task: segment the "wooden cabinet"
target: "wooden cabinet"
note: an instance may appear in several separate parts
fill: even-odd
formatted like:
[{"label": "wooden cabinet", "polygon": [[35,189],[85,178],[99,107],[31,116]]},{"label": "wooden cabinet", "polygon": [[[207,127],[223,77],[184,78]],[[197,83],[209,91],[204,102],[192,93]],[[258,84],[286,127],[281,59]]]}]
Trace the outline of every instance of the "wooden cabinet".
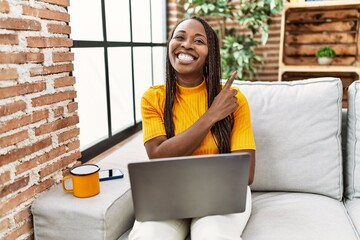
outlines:
[{"label": "wooden cabinet", "polygon": [[[294,1],[284,3],[284,9],[282,14],[279,65],[279,81],[287,81],[313,77],[330,76],[342,78],[345,93],[347,87],[355,80],[360,79],[360,39],[359,35],[360,17],[360,0],[336,1],[316,1],[306,2],[302,0],[298,0],[295,4]],[[315,56],[316,51],[322,46],[332,46],[336,53],[336,56],[330,65],[319,65]],[[344,96],[344,107],[346,107],[346,93]]]}]

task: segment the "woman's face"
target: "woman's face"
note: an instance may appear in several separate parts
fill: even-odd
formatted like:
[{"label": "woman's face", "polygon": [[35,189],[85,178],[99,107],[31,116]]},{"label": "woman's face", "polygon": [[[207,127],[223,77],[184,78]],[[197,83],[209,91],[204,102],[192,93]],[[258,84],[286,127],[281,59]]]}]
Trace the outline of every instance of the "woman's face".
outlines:
[{"label": "woman's face", "polygon": [[207,59],[208,53],[208,46],[206,34],[205,30],[202,24],[198,21],[193,19],[189,19],[182,22],[177,26],[175,30],[172,38],[169,43],[169,59],[173,67],[176,71],[178,77],[189,77],[198,79],[199,78],[203,79],[203,69]]}]

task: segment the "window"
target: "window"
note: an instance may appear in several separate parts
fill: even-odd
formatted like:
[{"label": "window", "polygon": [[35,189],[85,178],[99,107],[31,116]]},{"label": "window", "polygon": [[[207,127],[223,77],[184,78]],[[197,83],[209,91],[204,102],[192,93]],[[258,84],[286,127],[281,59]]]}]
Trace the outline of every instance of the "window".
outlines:
[{"label": "window", "polygon": [[76,78],[77,101],[79,105],[80,129],[80,146],[82,153],[81,161],[85,162],[141,129],[141,119],[140,102],[143,92],[151,85],[164,83],[165,75],[166,31],[166,16],[167,0],[95,0],[93,1],[73,1],[69,9],[72,31],[71,37],[74,41],[73,51],[75,55],[73,74]]}]

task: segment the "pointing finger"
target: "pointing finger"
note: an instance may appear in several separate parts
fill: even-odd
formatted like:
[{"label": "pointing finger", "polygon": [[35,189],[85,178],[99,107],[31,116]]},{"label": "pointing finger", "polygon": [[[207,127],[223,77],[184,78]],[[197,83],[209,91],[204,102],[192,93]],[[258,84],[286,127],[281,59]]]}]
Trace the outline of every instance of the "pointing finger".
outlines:
[{"label": "pointing finger", "polygon": [[235,78],[238,72],[236,71],[233,72],[233,73],[227,81],[224,86],[224,88],[226,88],[230,89],[231,86],[234,81]]}]

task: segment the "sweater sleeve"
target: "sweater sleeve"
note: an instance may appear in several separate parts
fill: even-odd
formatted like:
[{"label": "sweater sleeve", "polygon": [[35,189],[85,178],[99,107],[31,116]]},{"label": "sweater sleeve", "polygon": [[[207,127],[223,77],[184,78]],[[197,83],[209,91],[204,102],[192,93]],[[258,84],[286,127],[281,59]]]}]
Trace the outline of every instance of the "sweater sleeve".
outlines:
[{"label": "sweater sleeve", "polygon": [[164,123],[163,107],[164,103],[162,88],[157,86],[148,89],[143,95],[141,101],[142,125],[143,135],[143,139],[144,143],[156,137],[166,135]]},{"label": "sweater sleeve", "polygon": [[234,124],[233,129],[231,135],[231,151],[250,149],[254,150],[256,149],[254,137],[252,129],[251,122],[250,109],[246,97],[242,94],[238,88],[234,87],[238,92],[236,96],[238,100],[239,107],[235,110],[234,115]]}]

